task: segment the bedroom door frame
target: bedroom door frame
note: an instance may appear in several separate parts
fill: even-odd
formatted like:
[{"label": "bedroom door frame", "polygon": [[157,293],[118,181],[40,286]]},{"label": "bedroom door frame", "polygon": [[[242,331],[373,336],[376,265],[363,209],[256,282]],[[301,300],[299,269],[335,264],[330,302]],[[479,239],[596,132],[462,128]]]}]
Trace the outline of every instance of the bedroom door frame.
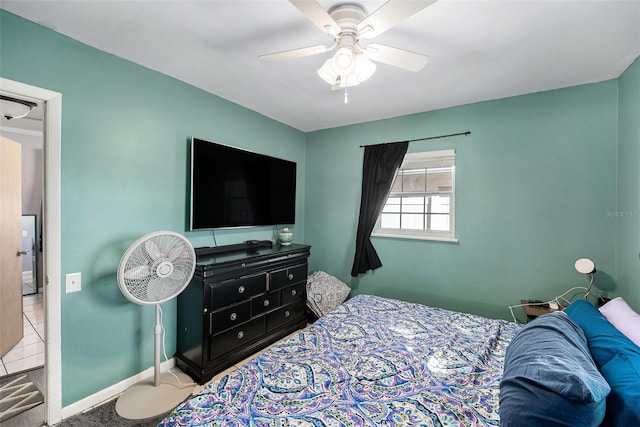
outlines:
[{"label": "bedroom door frame", "polygon": [[43,176],[44,181],[43,190],[43,276],[45,315],[45,421],[48,425],[59,423],[62,419],[61,334],[61,177],[61,148],[62,94],[57,92],[0,77],[0,90],[18,97],[26,97],[43,101],[45,105],[44,113]]}]

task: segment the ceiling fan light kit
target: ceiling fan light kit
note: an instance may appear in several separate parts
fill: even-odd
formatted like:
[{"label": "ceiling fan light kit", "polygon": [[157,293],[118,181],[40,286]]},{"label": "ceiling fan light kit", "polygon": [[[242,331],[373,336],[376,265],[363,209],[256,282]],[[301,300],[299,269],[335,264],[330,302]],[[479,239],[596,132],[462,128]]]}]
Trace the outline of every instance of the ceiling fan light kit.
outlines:
[{"label": "ceiling fan light kit", "polygon": [[358,85],[371,77],[374,73],[376,69],[376,65],[363,54],[355,54],[352,58],[350,66],[346,69],[339,67],[335,57],[327,59],[321,68],[317,72],[320,77],[335,89],[344,88]]},{"label": "ceiling fan light kit", "polygon": [[37,108],[37,103],[30,101],[16,98],[4,95],[0,95],[0,107],[1,115],[8,120],[26,117],[34,108]]},{"label": "ceiling fan light kit", "polygon": [[330,85],[333,90],[355,86],[369,79],[377,71],[374,61],[416,72],[426,65],[428,56],[379,44],[371,44],[363,48],[359,45],[361,38],[373,38],[386,31],[435,2],[435,0],[389,0],[368,16],[361,5],[350,3],[338,3],[327,11],[315,0],[288,0],[322,31],[332,36],[334,42],[332,46],[314,46],[259,56],[264,60],[275,60],[290,59],[323,53],[337,48],[335,54],[324,62],[322,66],[317,72],[320,77]]},{"label": "ceiling fan light kit", "polygon": [[353,69],[354,65],[354,55],[353,51],[345,47],[341,47],[336,53],[333,58],[334,65],[337,70],[343,73],[348,73]]}]

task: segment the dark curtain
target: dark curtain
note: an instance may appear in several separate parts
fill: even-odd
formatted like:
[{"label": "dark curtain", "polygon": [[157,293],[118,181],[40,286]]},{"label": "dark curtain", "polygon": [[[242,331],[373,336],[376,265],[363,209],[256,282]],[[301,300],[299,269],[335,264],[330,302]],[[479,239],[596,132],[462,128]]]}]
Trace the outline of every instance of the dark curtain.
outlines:
[{"label": "dark curtain", "polygon": [[351,276],[356,277],[362,273],[379,268],[382,264],[375,249],[370,241],[370,237],[378,217],[385,203],[396,173],[403,160],[408,147],[408,142],[393,143],[365,146],[363,165],[362,190],[359,219],[356,240],[356,247]]}]

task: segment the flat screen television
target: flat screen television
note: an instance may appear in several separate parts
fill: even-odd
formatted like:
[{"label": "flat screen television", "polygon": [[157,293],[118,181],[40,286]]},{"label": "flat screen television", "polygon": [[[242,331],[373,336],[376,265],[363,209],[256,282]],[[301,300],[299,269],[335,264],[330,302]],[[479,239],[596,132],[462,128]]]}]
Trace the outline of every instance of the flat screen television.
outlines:
[{"label": "flat screen television", "polygon": [[296,180],[297,163],[281,159],[195,138],[190,141],[191,160],[190,167],[190,231],[223,228],[295,224]]}]

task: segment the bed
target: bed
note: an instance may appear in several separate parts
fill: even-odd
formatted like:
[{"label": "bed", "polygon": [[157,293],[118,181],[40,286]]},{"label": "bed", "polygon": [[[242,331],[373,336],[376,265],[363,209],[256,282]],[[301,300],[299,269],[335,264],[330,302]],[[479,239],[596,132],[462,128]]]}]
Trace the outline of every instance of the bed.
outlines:
[{"label": "bed", "polygon": [[500,388],[506,348],[522,326],[513,323],[370,295],[357,295],[305,329],[288,337],[243,366],[206,386],[202,392],[186,400],[161,422],[159,426],[414,426],[500,426],[498,409]]}]

